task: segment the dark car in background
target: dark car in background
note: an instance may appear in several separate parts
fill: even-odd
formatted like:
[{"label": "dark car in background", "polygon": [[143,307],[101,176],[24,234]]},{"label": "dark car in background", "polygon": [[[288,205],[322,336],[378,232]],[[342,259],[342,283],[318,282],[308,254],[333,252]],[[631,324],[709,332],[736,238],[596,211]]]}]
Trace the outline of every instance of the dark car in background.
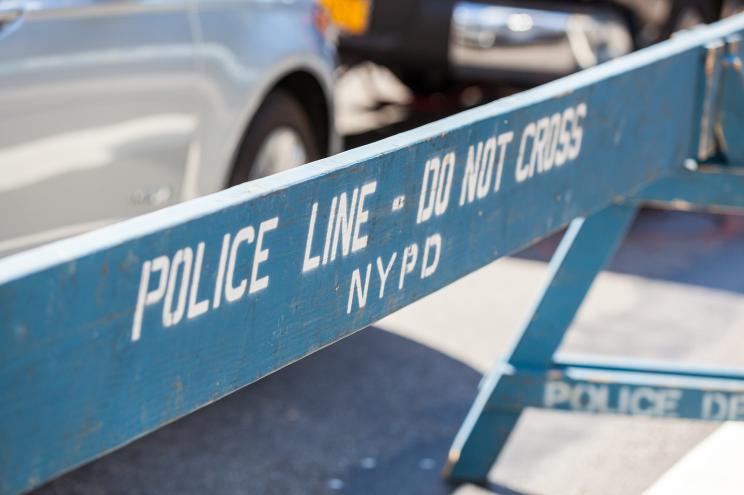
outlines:
[{"label": "dark car in background", "polygon": [[541,83],[597,64],[669,37],[676,30],[718,20],[724,8],[724,0],[559,0],[555,1],[513,0],[374,0],[366,30],[357,34],[346,33],[340,37],[340,53],[343,64],[353,65],[362,61],[370,61],[388,68],[416,93],[451,90],[458,87],[504,83],[527,86]]}]

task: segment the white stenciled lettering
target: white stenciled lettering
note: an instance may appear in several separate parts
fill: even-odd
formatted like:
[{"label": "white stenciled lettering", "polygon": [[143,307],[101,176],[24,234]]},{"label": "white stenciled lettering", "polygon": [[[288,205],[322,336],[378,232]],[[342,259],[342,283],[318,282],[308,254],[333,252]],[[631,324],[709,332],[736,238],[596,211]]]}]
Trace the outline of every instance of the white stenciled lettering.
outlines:
[{"label": "white stenciled lettering", "polygon": [[[236,301],[248,294],[252,294],[265,289],[269,286],[270,278],[265,265],[269,260],[270,252],[267,234],[278,227],[280,218],[276,216],[260,222],[257,235],[253,226],[247,225],[234,234],[228,233],[223,234],[218,260],[214,251],[211,259],[217,261],[216,273],[204,269],[212,265],[208,260],[208,245],[203,241],[197,243],[195,249],[189,246],[178,249],[172,257],[161,256],[143,262],[131,334],[131,341],[137,341],[141,338],[144,314],[147,307],[161,303],[162,327],[171,327],[186,319],[196,318],[220,307],[223,297],[228,304]],[[153,274],[159,274],[158,285],[151,289]],[[214,287],[214,294],[203,294],[204,287]],[[252,251],[245,248],[255,242],[251,258],[245,259]],[[210,275],[214,276],[214,286]]]},{"label": "white stenciled lettering", "polygon": [[440,160],[437,156],[426,161],[425,165],[419,201],[419,206],[417,214],[416,223],[421,223],[428,220],[433,214],[437,188],[439,181]]},{"label": "white stenciled lettering", "polygon": [[515,171],[515,178],[518,184],[535,176],[548,172],[555,166],[560,167],[569,161],[574,160],[580,155],[583,136],[583,121],[587,114],[587,105],[583,102],[573,107],[568,107],[562,112],[543,117],[533,122],[528,123],[522,134]]},{"label": "white stenciled lettering", "polygon": [[[362,271],[358,268],[353,270],[351,277],[347,302],[347,314],[351,313],[354,306],[354,301],[358,302],[356,307],[360,309],[366,306],[369,291],[372,263],[366,265],[365,277],[362,281]],[[381,256],[377,256],[375,264],[379,282],[378,298],[383,299],[385,292],[386,284],[395,262],[397,256],[397,252],[393,252],[386,264]]]},{"label": "white stenciled lettering", "polygon": [[525,163],[524,159],[527,153],[527,146],[530,141],[535,135],[536,127],[535,123],[529,123],[522,134],[516,168],[515,177],[517,182],[522,182],[530,177],[531,173],[530,171],[532,167],[529,163]]},{"label": "white stenciled lettering", "polygon": [[511,131],[507,131],[499,135],[497,143],[500,151],[493,191],[497,193],[500,189],[506,153],[508,145],[513,141],[514,133]]},{"label": "white stenciled lettering", "polygon": [[480,169],[478,174],[477,189],[477,196],[480,198],[484,197],[490,190],[490,185],[492,180],[496,154],[496,139],[492,137],[485,142],[483,150],[483,155]]},{"label": "white stenciled lettering", "polygon": [[583,136],[583,129],[582,122],[587,114],[587,107],[585,103],[581,103],[576,108],[576,115],[573,121],[572,139],[572,143],[568,151],[568,159],[572,160],[578,157],[581,149]]},{"label": "white stenciled lettering", "polygon": [[[171,262],[170,273],[163,308],[162,320],[165,327],[169,327],[180,322],[184,314],[186,307],[188,286],[190,279],[191,268],[193,259],[193,251],[189,247],[177,250]],[[176,306],[173,310],[173,305],[176,289],[178,286],[178,277],[179,271],[181,274],[181,280],[176,302]]]},{"label": "white stenciled lettering", "polygon": [[434,211],[436,216],[440,216],[445,213],[448,207],[450,198],[453,178],[456,158],[454,152],[449,152],[444,156],[440,172],[439,182],[436,193],[435,206]]},{"label": "white stenciled lettering", "polygon": [[[468,147],[468,154],[460,191],[459,205],[463,205],[485,197],[491,192],[497,192],[500,188],[507,146],[513,141],[513,132],[509,131],[477,143]],[[498,163],[496,160],[498,154]]]},{"label": "white stenciled lettering", "polygon": [[253,259],[249,292],[251,294],[266,288],[269,284],[269,274],[258,278],[259,265],[269,259],[269,248],[263,249],[264,237],[266,233],[277,228],[278,224],[278,217],[274,217],[260,223],[256,245],[256,250]]},{"label": "white stenciled lettering", "polygon": [[332,236],[334,231],[336,209],[338,201],[338,197],[334,196],[332,199],[331,205],[329,213],[329,218],[327,223],[325,241],[323,252],[323,256],[322,263],[324,265],[328,263]]},{"label": "white stenciled lettering", "polygon": [[[441,235],[437,233],[427,238],[425,242],[423,255],[421,268],[422,266],[421,279],[426,278],[432,275],[438,267],[441,254],[442,244],[442,239]],[[430,255],[433,257],[430,259]]]},{"label": "white stenciled lettering", "polygon": [[255,235],[255,229],[251,226],[247,226],[240,230],[235,236],[232,241],[227,268],[225,287],[225,299],[229,302],[233,302],[241,298],[245,293],[248,282],[246,277],[241,279],[237,286],[234,283],[235,271],[237,259],[238,251],[242,243],[250,244],[254,241]]},{"label": "white stenciled lettering", "polygon": [[200,301],[197,301],[201,276],[203,257],[204,255],[205,243],[201,242],[197,245],[197,249],[192,274],[192,281],[190,290],[188,303],[187,318],[191,319],[207,312],[209,308],[209,299],[204,299]]},{"label": "white stenciled lettering", "polygon": [[387,279],[395,261],[397,254],[398,253],[394,252],[393,253],[385,267],[383,265],[382,258],[378,257],[376,263],[378,273],[380,280],[379,298],[381,299],[384,297],[384,293]]},{"label": "white stenciled lettering", "polygon": [[537,120],[536,133],[532,150],[530,161],[529,173],[531,177],[537,168],[537,173],[543,173],[548,169],[544,166],[545,158],[545,151],[550,119],[546,117]]},{"label": "white stenciled lettering", "polygon": [[360,236],[360,227],[367,222],[369,218],[369,211],[365,209],[364,204],[366,197],[376,191],[377,184],[376,180],[362,185],[359,199],[352,243],[351,252],[356,252],[363,249],[367,246],[368,238],[366,234]]},{"label": "white stenciled lettering", "polygon": [[550,119],[549,127],[546,133],[545,152],[543,159],[543,166],[546,171],[551,169],[555,163],[555,161],[559,139],[562,117],[560,113],[555,113]]},{"label": "white stenciled lettering", "polygon": [[[374,278],[371,283],[374,291],[374,283],[379,283],[377,294],[379,299],[386,297],[387,282],[397,266],[398,270],[398,291],[403,291],[406,285],[406,280],[410,277],[417,277],[422,280],[432,276],[437,270],[441,263],[444,240],[441,234],[436,233],[427,237],[421,244],[414,242],[407,245],[400,251],[393,252],[389,257],[376,256],[375,263],[377,277],[372,276],[370,269],[363,266],[354,270],[351,275],[347,305],[347,313],[351,312],[356,300],[358,309],[364,307],[367,303],[368,286],[370,285],[370,277]],[[368,263],[366,267],[371,267],[373,263]]]},{"label": "white stenciled lettering", "polygon": [[427,221],[434,216],[440,216],[445,213],[448,207],[450,198],[456,158],[454,152],[447,152],[441,161],[439,157],[434,157],[426,161],[423,176],[416,221],[417,224]]},{"label": "white stenciled lettering", "polygon": [[558,166],[562,166],[569,159],[568,154],[571,144],[571,133],[568,128],[568,125],[573,123],[575,116],[574,108],[570,107],[565,110],[560,124],[559,135],[557,142],[555,157],[555,164]]},{"label": "white stenciled lettering", "polygon": [[[145,307],[159,302],[163,297],[166,291],[170,261],[167,256],[160,256],[150,261],[144,261],[142,268],[138,296],[135,308],[131,337],[132,341],[140,340],[143,315]],[[153,290],[149,290],[151,273],[159,272],[159,277],[157,286]]]},{"label": "white stenciled lettering", "polygon": [[400,271],[398,288],[403,290],[405,277],[414,270],[416,264],[418,252],[418,247],[415,243],[405,247],[401,259],[401,267]]},{"label": "white stenciled lettering", "polygon": [[682,390],[665,388],[623,386],[613,387],[606,384],[584,383],[568,383],[560,381],[551,381],[545,384],[543,400],[546,407],[553,408],[565,408],[573,410],[597,413],[609,413],[644,416],[667,417],[674,417],[678,415],[677,411],[679,403],[682,397]]},{"label": "white stenciled lettering", "polygon": [[347,314],[351,313],[355,294],[356,295],[357,305],[359,309],[363,308],[366,304],[372,265],[369,262],[366,267],[366,275],[362,286],[361,274],[358,268],[353,271],[352,274],[350,287],[347,306]]},{"label": "white stenciled lettering", "polygon": [[333,261],[336,257],[339,239],[341,239],[341,247],[343,256],[348,255],[350,250],[353,230],[354,216],[359,189],[355,188],[352,193],[351,201],[347,210],[347,196],[345,192],[339,195],[334,232],[332,243],[330,260]]},{"label": "white stenciled lettering", "polygon": [[[343,192],[332,197],[324,225],[322,217],[319,213],[320,205],[317,201],[313,203],[308,226],[302,269],[303,274],[332,262],[340,255],[344,257],[364,249],[368,243],[368,235],[363,231],[369,220],[370,211],[368,207],[368,199],[377,190],[377,181],[370,181],[359,187],[354,188],[351,193]],[[321,257],[315,246],[316,231],[321,231],[325,227],[325,234]]]},{"label": "white stenciled lettering", "polygon": [[701,409],[701,419],[717,421],[739,421],[744,420],[744,394],[733,394],[721,392],[707,392],[703,394]]},{"label": "white stenciled lettering", "polygon": [[230,233],[226,233],[223,237],[223,239],[219,261],[217,274],[215,284],[215,289],[212,307],[214,309],[219,307],[221,303],[221,298],[223,290],[224,277],[231,237]]},{"label": "white stenciled lettering", "polygon": [[318,267],[320,264],[320,255],[311,256],[315,226],[317,217],[318,203],[314,202],[312,207],[306,242],[302,271],[306,272]]}]

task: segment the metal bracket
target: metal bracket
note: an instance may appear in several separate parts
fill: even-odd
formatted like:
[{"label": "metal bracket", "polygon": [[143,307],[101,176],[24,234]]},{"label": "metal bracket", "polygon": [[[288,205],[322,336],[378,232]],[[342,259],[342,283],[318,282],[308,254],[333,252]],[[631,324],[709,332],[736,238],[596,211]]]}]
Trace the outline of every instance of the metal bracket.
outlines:
[{"label": "metal bracket", "polygon": [[715,130],[719,120],[719,108],[721,85],[722,61],[725,45],[723,41],[714,41],[705,46],[706,53],[704,67],[704,90],[701,113],[697,157],[699,161],[703,162],[713,157],[717,153],[716,134]]},{"label": "metal bracket", "polygon": [[738,103],[744,90],[744,76],[741,54],[741,38],[738,34],[729,36],[720,41],[711,42],[706,47],[703,75],[703,94],[700,112],[700,124],[698,140],[697,160],[701,163],[716,159],[720,159],[730,165],[744,165],[744,146],[739,144],[738,136],[744,125],[744,107]]}]

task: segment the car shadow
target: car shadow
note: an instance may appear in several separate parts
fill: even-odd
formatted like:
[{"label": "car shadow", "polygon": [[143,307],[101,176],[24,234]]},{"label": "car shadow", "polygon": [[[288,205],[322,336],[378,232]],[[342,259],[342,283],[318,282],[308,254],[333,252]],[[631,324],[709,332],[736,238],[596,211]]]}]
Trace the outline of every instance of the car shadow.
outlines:
[{"label": "car shadow", "polygon": [[496,493],[512,495],[522,493],[504,486],[494,485],[463,492],[441,480],[440,470],[453,437],[473,399],[481,374],[460,362],[420,344],[375,328],[366,329],[92,463],[88,464],[42,487],[33,494],[215,494],[249,493],[262,494],[405,494]]},{"label": "car shadow", "polygon": [[[660,280],[740,293],[744,293],[744,277],[740,276],[744,268],[744,216],[726,215],[693,212],[644,209],[639,214],[623,243],[608,267],[610,271]],[[514,256],[526,259],[548,261],[560,241],[562,231],[525,249]]]}]

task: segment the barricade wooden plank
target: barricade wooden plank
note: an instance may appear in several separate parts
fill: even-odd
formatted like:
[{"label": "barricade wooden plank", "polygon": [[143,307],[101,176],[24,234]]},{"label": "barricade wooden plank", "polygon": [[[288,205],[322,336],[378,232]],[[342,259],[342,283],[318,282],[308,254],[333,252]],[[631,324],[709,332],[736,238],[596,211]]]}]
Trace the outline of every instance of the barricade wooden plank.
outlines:
[{"label": "barricade wooden plank", "polygon": [[574,218],[591,214],[661,178],[674,174],[695,148],[705,43],[744,29],[744,18],[736,18],[557,82],[283,174],[244,185],[0,261],[0,493],[22,492],[211,402],[353,332],[496,259],[555,231]]},{"label": "barricade wooden plank", "polygon": [[676,366],[660,371],[645,367],[632,369],[607,366],[601,364],[593,366],[572,365],[551,367],[547,369],[523,368],[517,372],[506,370],[502,376],[503,386],[487,406],[487,410],[500,412],[519,411],[525,407],[536,407],[597,414],[613,414],[637,416],[697,419],[715,421],[744,421],[744,373],[724,370],[717,374],[709,370],[700,369],[686,374]]}]

